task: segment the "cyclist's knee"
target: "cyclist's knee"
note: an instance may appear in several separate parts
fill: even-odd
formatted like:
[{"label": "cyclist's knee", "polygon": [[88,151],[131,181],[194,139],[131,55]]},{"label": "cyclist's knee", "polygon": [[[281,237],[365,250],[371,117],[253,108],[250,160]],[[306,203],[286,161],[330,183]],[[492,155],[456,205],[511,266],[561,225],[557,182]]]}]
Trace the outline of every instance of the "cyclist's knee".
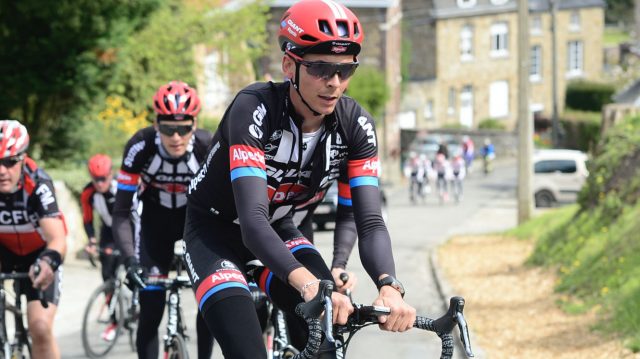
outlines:
[{"label": "cyclist's knee", "polygon": [[49,343],[53,341],[53,337],[52,324],[44,317],[39,318],[34,318],[28,322],[29,332],[31,337],[34,342],[41,343]]}]

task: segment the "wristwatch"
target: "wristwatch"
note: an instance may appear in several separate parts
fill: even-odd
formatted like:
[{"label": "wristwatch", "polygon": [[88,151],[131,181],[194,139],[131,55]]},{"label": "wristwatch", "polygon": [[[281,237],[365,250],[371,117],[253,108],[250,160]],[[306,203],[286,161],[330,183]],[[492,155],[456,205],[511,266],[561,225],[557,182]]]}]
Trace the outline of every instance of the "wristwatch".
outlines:
[{"label": "wristwatch", "polygon": [[378,280],[377,285],[378,290],[379,290],[384,286],[390,286],[395,289],[400,293],[403,298],[405,294],[405,290],[404,287],[401,282],[392,276],[387,276],[383,278]]}]

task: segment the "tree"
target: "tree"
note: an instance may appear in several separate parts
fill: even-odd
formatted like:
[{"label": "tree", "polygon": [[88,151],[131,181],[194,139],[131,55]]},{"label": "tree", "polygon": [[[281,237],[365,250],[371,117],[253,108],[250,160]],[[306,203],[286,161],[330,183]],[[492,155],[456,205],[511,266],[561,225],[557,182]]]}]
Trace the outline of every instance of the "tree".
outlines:
[{"label": "tree", "polygon": [[47,143],[47,150],[42,152],[42,156],[65,156],[64,149],[82,145],[82,136],[74,141],[67,138],[82,122],[70,115],[90,101],[100,76],[95,76],[97,70],[109,60],[109,49],[144,22],[144,16],[153,10],[163,0],[142,0],[133,2],[126,0],[58,0],[54,1],[24,0],[19,1],[1,0],[0,5],[0,84],[4,94],[0,98],[0,116],[17,118],[24,123],[29,130],[36,154]]},{"label": "tree", "polygon": [[385,104],[389,97],[389,89],[385,80],[384,73],[374,67],[365,65],[359,67],[350,82],[347,94],[352,97],[358,102],[377,119],[381,118]]}]

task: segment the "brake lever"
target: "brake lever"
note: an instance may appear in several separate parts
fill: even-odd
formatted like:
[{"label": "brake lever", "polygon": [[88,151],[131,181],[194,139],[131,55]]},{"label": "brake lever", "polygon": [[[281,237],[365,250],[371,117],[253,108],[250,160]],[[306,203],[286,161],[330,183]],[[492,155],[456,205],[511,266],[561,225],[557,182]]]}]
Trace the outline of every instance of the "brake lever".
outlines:
[{"label": "brake lever", "polygon": [[[45,298],[44,291],[39,289],[37,289],[38,300],[39,300],[41,304],[45,309],[49,307],[48,303]],[[41,269],[40,265],[39,264],[39,258],[34,265],[34,277],[38,277],[40,273]]]},{"label": "brake lever", "polygon": [[469,333],[467,323],[465,319],[463,314],[464,306],[465,302],[463,298],[459,297],[455,297],[456,299],[454,307],[455,319],[460,332],[460,338],[463,344],[466,353],[468,357],[474,357],[471,346]]}]

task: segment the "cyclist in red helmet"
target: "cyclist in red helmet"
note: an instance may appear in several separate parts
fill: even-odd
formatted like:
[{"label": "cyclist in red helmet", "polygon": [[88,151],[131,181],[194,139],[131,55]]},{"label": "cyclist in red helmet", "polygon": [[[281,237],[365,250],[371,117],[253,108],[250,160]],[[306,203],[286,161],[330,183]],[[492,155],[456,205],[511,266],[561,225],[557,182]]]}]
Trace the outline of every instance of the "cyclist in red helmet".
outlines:
[{"label": "cyclist in red helmet", "polygon": [[[13,271],[22,272],[29,271],[30,279],[20,286],[21,291],[27,298],[27,309],[28,327],[33,344],[32,349],[32,358],[60,358],[60,352],[52,332],[53,322],[60,296],[61,266],[66,250],[66,228],[63,216],[58,207],[52,180],[26,153],[29,143],[29,136],[25,127],[16,120],[1,120],[0,125],[0,202],[4,203],[0,210],[0,264],[2,272],[9,273]],[[51,304],[45,309],[38,299],[37,289],[44,291],[44,299]],[[39,263],[40,273],[36,276],[33,269],[35,263]]]},{"label": "cyclist in red helmet", "polygon": [[[363,39],[361,23],[349,9],[331,0],[306,0],[298,2],[286,11],[280,22],[279,42],[284,54],[282,62],[283,73],[291,81],[282,83],[256,83],[240,91],[226,112],[215,134],[207,159],[189,187],[186,224],[184,233],[186,245],[185,259],[200,310],[226,358],[267,358],[259,323],[247,283],[247,262],[259,259],[266,267],[254,273],[259,286],[288,315],[295,316],[294,307],[302,301],[308,301],[317,294],[319,279],[332,280],[332,274],[313,244],[300,233],[292,220],[292,210],[328,189],[339,176],[341,164],[345,161],[358,234],[359,250],[363,265],[380,292],[374,303],[391,307],[391,316],[382,319],[384,330],[405,331],[412,328],[416,310],[403,301],[404,288],[395,277],[395,267],[389,235],[382,217],[377,173],[379,165],[374,121],[371,115],[352,99],[343,95],[358,65],[357,58]],[[347,297],[335,291],[332,295],[334,322],[344,323],[353,309]],[[300,348],[306,341],[306,331],[292,331],[293,344]]]},{"label": "cyclist in red helmet", "polygon": [[[80,198],[83,216],[83,223],[89,242],[85,250],[91,255],[95,255],[98,243],[93,222],[93,212],[97,212],[101,221],[100,231],[99,256],[101,267],[101,274],[104,281],[114,277],[118,263],[118,258],[114,255],[115,245],[112,233],[112,216],[117,184],[113,177],[112,170],[112,161],[110,157],[104,154],[96,154],[90,158],[87,164],[88,171],[92,180],[84,187]],[[115,337],[118,322],[114,322],[103,331],[102,338],[107,341],[112,341]]]},{"label": "cyclist in red helmet", "polygon": [[[205,158],[206,150],[211,141],[211,133],[197,128],[197,116],[201,108],[197,91],[183,82],[173,81],[158,88],[153,100],[156,117],[153,125],[138,131],[127,143],[117,181],[117,190],[113,216],[113,234],[127,266],[130,285],[142,285],[142,276],[167,276],[174,256],[174,243],[182,238],[184,226],[187,188]],[[139,358],[158,358],[159,347],[158,328],[162,318],[166,299],[164,291],[148,288],[140,290],[140,315],[136,343]],[[212,349],[213,339],[202,319],[198,316],[197,324],[198,340],[198,353],[200,358],[210,358]],[[140,231],[134,231],[135,214],[134,197],[135,193],[144,206],[139,219]],[[140,233],[140,238],[135,238],[134,233]]]}]

